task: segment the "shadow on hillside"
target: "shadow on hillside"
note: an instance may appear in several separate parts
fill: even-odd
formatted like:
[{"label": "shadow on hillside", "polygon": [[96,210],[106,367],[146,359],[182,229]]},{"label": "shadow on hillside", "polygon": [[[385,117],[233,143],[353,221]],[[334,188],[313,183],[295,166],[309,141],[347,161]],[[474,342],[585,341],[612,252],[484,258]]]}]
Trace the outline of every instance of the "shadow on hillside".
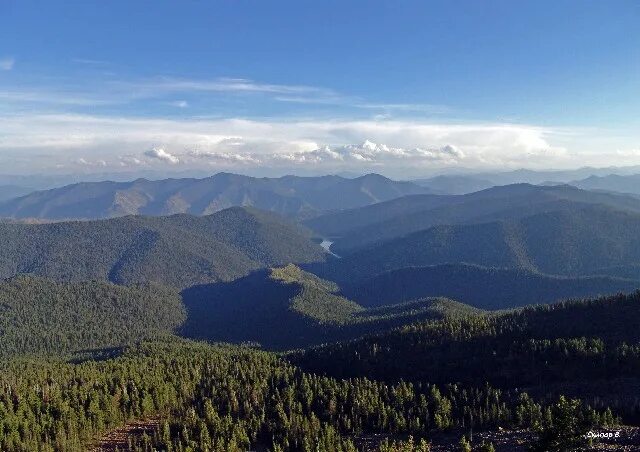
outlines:
[{"label": "shadow on hillside", "polygon": [[182,291],[183,300],[187,309],[187,319],[180,331],[181,335],[188,338],[212,341],[240,343],[248,342],[261,344],[264,348],[281,350],[297,346],[307,345],[318,341],[320,329],[316,323],[289,309],[291,300],[299,289],[294,285],[286,285],[269,278],[269,270],[259,270],[245,277],[233,281],[193,286]]},{"label": "shadow on hillside", "polygon": [[68,362],[74,364],[79,364],[88,361],[103,361],[115,358],[123,354],[125,347],[107,347],[105,348],[83,349],[74,351]]}]

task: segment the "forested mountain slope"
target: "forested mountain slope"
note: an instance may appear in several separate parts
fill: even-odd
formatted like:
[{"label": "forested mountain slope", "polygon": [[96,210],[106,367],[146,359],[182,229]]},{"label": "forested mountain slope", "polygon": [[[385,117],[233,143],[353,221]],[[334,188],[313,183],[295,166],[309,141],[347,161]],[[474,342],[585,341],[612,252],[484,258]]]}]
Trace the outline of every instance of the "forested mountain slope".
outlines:
[{"label": "forested mountain slope", "polygon": [[257,178],[227,173],[220,173],[204,179],[168,179],[156,181],[141,179],[130,182],[96,182],[80,183],[54,189],[37,192],[0,204],[0,217],[20,218],[67,219],[96,219],[138,214],[154,216],[182,213],[197,215],[206,215],[234,206],[250,206],[292,217],[309,217],[325,211],[358,207],[410,194],[429,193],[428,189],[409,182],[397,182],[375,174],[349,179],[336,176],[309,177],[287,176],[279,178]]},{"label": "forested mountain slope", "polygon": [[609,277],[563,277],[544,275],[524,269],[491,268],[467,264],[444,264],[424,267],[407,267],[382,273],[355,285],[347,285],[343,287],[342,294],[364,306],[379,306],[427,297],[447,297],[478,308],[490,310],[505,309],[535,304],[550,303],[569,298],[580,298],[619,293],[630,293],[640,288],[640,281],[635,281]]},{"label": "forested mountain slope", "polygon": [[0,277],[6,278],[22,272],[62,280],[106,280],[122,284],[145,282],[156,282],[181,288],[200,283],[230,280],[247,274],[255,269],[295,262],[310,262],[322,260],[326,255],[320,246],[310,240],[308,231],[288,223],[274,214],[246,208],[235,207],[204,217],[181,215],[166,217],[128,217],[98,221],[43,224],[16,224],[0,223]]},{"label": "forested mountain slope", "polygon": [[550,424],[563,415],[575,418],[585,428],[613,424],[611,412],[597,412],[577,402],[571,403],[569,412],[558,410],[555,403],[538,403],[526,395],[497,390],[489,386],[435,385],[426,382],[410,383],[406,382],[382,383],[366,378],[343,380],[307,373],[272,354],[239,347],[211,346],[180,341],[171,343],[147,343],[127,349],[123,355],[114,359],[73,364],[56,360],[15,360],[3,364],[0,376],[0,404],[3,408],[0,432],[0,448],[8,452],[45,450],[80,451],[92,449],[100,435],[129,421],[155,420],[148,432],[131,431],[119,450],[208,450],[236,452],[250,450],[355,452],[374,445],[386,452],[428,452],[430,438],[440,432],[465,432],[472,418],[475,431],[500,427],[527,428]]},{"label": "forested mountain slope", "polygon": [[52,355],[102,348],[121,346],[172,334],[185,318],[184,306],[177,292],[160,286],[123,287],[107,283],[94,282],[74,283],[59,283],[36,277],[21,276],[0,282],[0,359],[13,355],[34,353]]},{"label": "forested mountain slope", "polygon": [[293,355],[292,359],[306,370],[344,378],[364,376],[391,381],[403,378],[416,381],[425,380],[437,382],[470,382],[487,381],[491,384],[507,388],[525,388],[529,386],[551,389],[552,384],[572,385],[576,388],[589,383],[593,389],[599,384],[600,397],[603,401],[611,391],[619,391],[616,401],[630,415],[636,416],[639,407],[637,398],[626,399],[622,390],[636,387],[640,373],[640,331],[637,326],[640,319],[640,291],[629,295],[620,295],[592,300],[569,302],[524,309],[501,315],[464,317],[425,322],[400,328],[390,332],[349,342],[314,348],[300,355]]},{"label": "forested mountain slope", "polygon": [[438,225],[467,224],[504,220],[512,220],[550,211],[576,211],[592,205],[602,205],[619,210],[640,213],[640,200],[626,195],[591,192],[568,186],[537,186],[524,184],[495,187],[468,195],[454,196],[419,195],[398,199],[375,205],[333,214],[328,214],[308,221],[307,225],[322,235],[336,238],[332,249],[339,255],[345,255],[379,242],[403,236]]},{"label": "forested mountain slope", "polygon": [[303,271],[293,265],[257,272],[232,282],[197,286],[187,289],[182,293],[188,312],[187,320],[180,333],[187,337],[217,341],[258,343],[269,349],[288,349],[361,336],[376,331],[381,331],[425,318],[441,318],[448,315],[476,315],[479,311],[451,300],[431,298],[426,298],[409,303],[366,309],[350,300],[338,295],[339,288],[334,284]]},{"label": "forested mountain slope", "polygon": [[464,225],[438,226],[361,250],[329,264],[317,270],[323,277],[340,282],[359,283],[381,272],[412,266],[425,266],[449,263],[470,263],[488,267],[521,268],[552,275],[578,276],[599,274],[601,270],[607,268],[607,274],[614,274],[610,267],[617,266],[619,273],[629,278],[630,274],[624,270],[640,261],[640,215],[599,206],[589,206],[581,209],[552,211],[533,215],[516,220]]}]

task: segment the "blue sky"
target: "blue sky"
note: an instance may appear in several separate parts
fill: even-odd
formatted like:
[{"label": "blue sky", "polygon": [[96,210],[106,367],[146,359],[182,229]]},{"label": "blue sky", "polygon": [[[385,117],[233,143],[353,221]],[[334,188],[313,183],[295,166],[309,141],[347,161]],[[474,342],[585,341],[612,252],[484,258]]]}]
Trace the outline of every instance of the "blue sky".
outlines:
[{"label": "blue sky", "polygon": [[457,1],[427,2],[399,1],[229,1],[219,2],[83,1],[47,2],[0,0],[0,161],[5,171],[71,171],[210,168],[214,170],[276,167],[289,170],[377,170],[391,174],[461,168],[560,167],[640,164],[640,1]]}]

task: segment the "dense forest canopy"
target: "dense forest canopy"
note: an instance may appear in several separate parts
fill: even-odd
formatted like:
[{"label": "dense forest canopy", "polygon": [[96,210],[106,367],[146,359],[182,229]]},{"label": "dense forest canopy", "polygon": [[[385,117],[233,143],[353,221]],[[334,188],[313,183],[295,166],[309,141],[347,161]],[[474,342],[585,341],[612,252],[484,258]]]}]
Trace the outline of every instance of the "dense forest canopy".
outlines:
[{"label": "dense forest canopy", "polygon": [[[343,378],[366,377],[389,381],[399,380],[445,382],[467,382],[487,381],[493,385],[505,388],[536,387],[550,391],[553,385],[578,388],[582,385],[599,385],[599,400],[606,399],[617,379],[628,393],[636,386],[640,372],[640,333],[637,327],[640,317],[640,291],[630,294],[532,307],[501,314],[447,318],[408,325],[389,332],[342,343],[313,348],[305,352],[292,355],[292,360],[306,370]],[[634,418],[640,414],[640,406],[636,399],[614,394],[614,401],[627,416]]]},{"label": "dense forest canopy", "polygon": [[124,287],[102,282],[60,283],[36,277],[21,276],[0,282],[0,358],[22,354],[40,354],[45,355],[70,353],[87,350],[119,347],[172,334],[185,321],[185,310],[179,295],[175,290],[155,285]]},{"label": "dense forest canopy", "polygon": [[[72,364],[57,360],[35,361],[18,358],[2,364],[0,376],[0,448],[7,451],[81,451],[99,443],[100,434],[131,420],[161,415],[161,419],[140,435],[133,435],[120,447],[130,450],[148,450],[238,452],[262,446],[274,451],[353,451],[370,434],[386,434],[398,437],[414,436],[421,451],[428,450],[425,440],[437,432],[462,428],[465,432],[472,425],[478,429],[501,425],[525,428],[543,426],[554,418],[554,404],[541,405],[523,393],[512,394],[486,386],[474,387],[401,382],[389,385],[362,378],[342,380],[306,373],[271,354],[247,349],[180,342],[140,344],[129,349],[121,356],[113,359]],[[596,411],[577,401],[569,413],[580,418],[586,427],[613,424],[615,420],[609,411]]]},{"label": "dense forest canopy", "polygon": [[123,284],[154,282],[181,288],[200,283],[230,280],[247,274],[256,269],[293,262],[311,262],[324,260],[325,254],[320,246],[312,241],[308,231],[272,214],[252,209],[235,207],[204,217],[181,215],[165,217],[129,217],[99,221],[40,224],[16,224],[0,223],[0,277],[9,277],[21,273],[28,273],[64,281],[103,280]]},{"label": "dense forest canopy", "polygon": [[[187,319],[180,333],[187,337],[216,341],[247,342],[259,344],[265,348],[283,350],[352,338],[421,320],[452,315],[474,314],[480,311],[450,300],[431,298],[423,298],[409,302],[368,309],[338,294],[339,287],[334,283],[319,278],[293,265],[256,272],[248,276],[228,283],[220,283],[196,286],[182,292],[188,314]],[[286,325],[286,328],[279,328],[274,325]]]}]

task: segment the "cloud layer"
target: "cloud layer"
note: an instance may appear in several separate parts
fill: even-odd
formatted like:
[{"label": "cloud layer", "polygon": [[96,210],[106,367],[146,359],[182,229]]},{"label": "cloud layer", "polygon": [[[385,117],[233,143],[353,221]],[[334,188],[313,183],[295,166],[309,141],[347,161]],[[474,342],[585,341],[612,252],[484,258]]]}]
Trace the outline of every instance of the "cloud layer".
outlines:
[{"label": "cloud layer", "polygon": [[104,161],[106,166],[116,168],[163,165],[187,169],[208,167],[214,169],[254,166],[327,170],[374,170],[382,168],[387,172],[458,167],[501,168],[558,166],[570,162],[570,156],[564,147],[552,144],[556,131],[528,125],[502,124],[436,124],[414,121],[372,120],[350,121],[303,121],[230,119],[156,119],[118,118],[70,114],[56,115],[0,116],[0,159],[4,156],[33,154],[45,157],[41,160],[71,167],[82,159],[86,162]]}]

